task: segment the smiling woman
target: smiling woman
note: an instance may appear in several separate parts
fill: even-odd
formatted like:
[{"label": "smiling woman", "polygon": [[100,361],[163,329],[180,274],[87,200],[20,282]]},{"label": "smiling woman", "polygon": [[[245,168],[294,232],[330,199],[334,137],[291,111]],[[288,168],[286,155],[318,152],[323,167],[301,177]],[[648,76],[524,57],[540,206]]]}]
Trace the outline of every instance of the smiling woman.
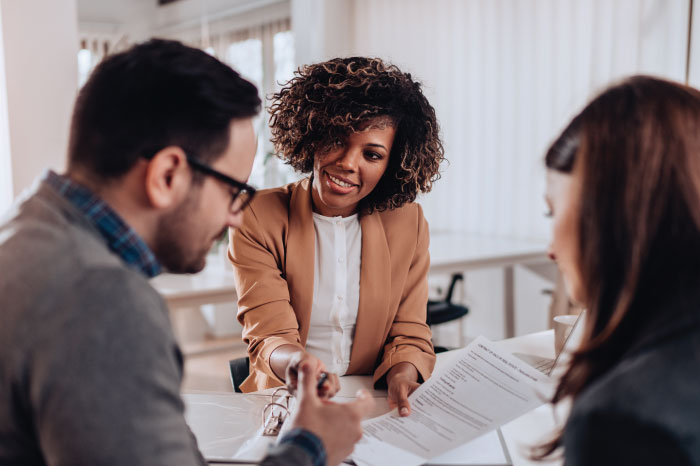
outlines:
[{"label": "smiling woman", "polygon": [[435,359],[426,320],[428,255],[428,227],[419,204],[413,203],[419,192],[429,192],[444,158],[435,112],[412,77],[378,59],[356,57],[334,60],[304,67],[273,99],[270,122],[273,142],[280,157],[298,171],[312,175],[294,184],[261,192],[247,210],[242,227],[232,233],[230,258],[234,266],[239,300],[238,320],[242,323],[251,363],[251,375],[240,387],[246,392],[287,383],[295,388],[295,369],[301,361],[310,360],[318,376],[330,373],[320,391],[329,397],[339,389],[338,375],[373,373],[375,384],[388,384],[390,401],[399,406],[402,416],[410,412],[407,397],[431,373]]}]

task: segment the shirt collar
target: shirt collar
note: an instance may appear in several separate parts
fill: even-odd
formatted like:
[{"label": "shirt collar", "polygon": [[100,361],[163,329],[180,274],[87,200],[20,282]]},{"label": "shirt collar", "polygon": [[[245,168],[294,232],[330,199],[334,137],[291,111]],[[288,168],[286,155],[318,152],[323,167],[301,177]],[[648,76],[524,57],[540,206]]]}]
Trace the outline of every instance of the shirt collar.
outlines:
[{"label": "shirt collar", "polygon": [[59,175],[50,170],[45,177],[46,183],[54,189],[82,213],[91,224],[96,228],[106,241],[109,249],[117,255],[127,264],[138,269],[150,279],[161,272],[161,267],[152,251],[134,230],[126,224],[116,212],[105,202],[86,187],[77,183],[66,176]]}]

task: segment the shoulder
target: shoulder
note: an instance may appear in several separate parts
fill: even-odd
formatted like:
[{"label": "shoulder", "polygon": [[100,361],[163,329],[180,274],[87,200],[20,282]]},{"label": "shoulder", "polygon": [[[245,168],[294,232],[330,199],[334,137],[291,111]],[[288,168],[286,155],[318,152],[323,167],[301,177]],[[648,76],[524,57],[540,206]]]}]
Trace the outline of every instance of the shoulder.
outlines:
[{"label": "shoulder", "polygon": [[[126,266],[119,258],[109,251],[104,242],[94,230],[62,211],[60,205],[47,204],[46,199],[29,198],[0,229],[0,268],[14,272],[0,277],[0,294],[9,298],[4,310],[8,325],[16,325],[15,330],[19,331],[32,323],[38,324],[34,331],[27,332],[25,341],[50,336],[57,326],[62,328],[68,323],[95,323],[99,320],[108,321],[105,325],[120,325],[124,321],[150,319],[161,327],[168,320],[165,304],[144,276]],[[11,336],[20,338],[16,332]]]},{"label": "shoulder", "polygon": [[92,265],[119,266],[121,261],[108,250],[98,232],[70,205],[56,194],[41,186],[37,192],[27,197],[13,207],[10,214],[0,226],[0,249],[3,253],[1,259],[20,274],[28,274],[30,281],[43,283],[38,279],[46,273],[50,274],[51,281],[71,279],[75,272]]},{"label": "shoulder", "polygon": [[626,358],[609,372],[591,385],[575,401],[565,431],[565,441],[568,449],[586,448],[587,439],[593,438],[597,442],[604,441],[600,438],[608,434],[613,438],[619,438],[621,432],[625,435],[635,433],[636,438],[647,437],[647,444],[661,443],[674,446],[682,450],[700,452],[700,425],[696,422],[700,417],[700,405],[697,401],[697,388],[700,384],[700,341],[697,331],[676,340],[667,342],[642,353]]},{"label": "shoulder", "polygon": [[270,208],[288,208],[288,207],[292,193],[298,184],[298,182],[287,185],[259,190],[256,194],[250,205],[251,209],[257,212]]},{"label": "shoulder", "polygon": [[[615,406],[619,409],[656,416],[683,403],[696,399],[697,393],[696,389],[700,384],[700,328],[657,344],[645,350],[626,357],[581,394],[576,404],[582,408],[589,407],[604,407]],[[696,409],[700,416],[700,404],[692,402],[692,408]],[[640,411],[640,405],[646,408]]]},{"label": "shoulder", "polygon": [[421,240],[426,241],[429,235],[429,230],[428,225],[423,213],[422,207],[417,203],[408,203],[401,207],[394,209],[379,212],[375,212],[370,216],[376,216],[381,222],[390,245],[393,243],[400,244],[415,244]]},{"label": "shoulder", "polygon": [[264,228],[266,224],[275,224],[286,223],[293,207],[295,198],[304,192],[308,192],[310,180],[307,177],[301,180],[279,187],[264,189],[257,192],[249,207],[246,209],[243,222],[243,228],[253,223],[257,224],[258,228],[262,226]]},{"label": "shoulder", "polygon": [[372,215],[378,216],[386,227],[393,228],[418,228],[422,226],[426,223],[421,205],[415,202],[412,202],[395,209],[390,209],[383,211],[374,212]]}]

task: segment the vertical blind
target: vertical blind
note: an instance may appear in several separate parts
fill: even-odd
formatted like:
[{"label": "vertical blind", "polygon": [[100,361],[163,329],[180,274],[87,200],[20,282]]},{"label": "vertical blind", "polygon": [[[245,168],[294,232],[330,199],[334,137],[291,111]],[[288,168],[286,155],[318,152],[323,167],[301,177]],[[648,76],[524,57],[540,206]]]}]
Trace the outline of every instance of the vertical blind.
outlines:
[{"label": "vertical blind", "polygon": [[433,192],[420,198],[433,231],[444,230],[471,232],[490,235],[547,238],[549,226],[545,219],[543,155],[550,141],[593,94],[618,79],[634,73],[652,74],[680,81],[685,78],[689,5],[688,0],[468,0],[356,0],[354,7],[353,53],[384,57],[421,80],[440,120],[449,164],[443,167],[443,178],[436,183]]}]

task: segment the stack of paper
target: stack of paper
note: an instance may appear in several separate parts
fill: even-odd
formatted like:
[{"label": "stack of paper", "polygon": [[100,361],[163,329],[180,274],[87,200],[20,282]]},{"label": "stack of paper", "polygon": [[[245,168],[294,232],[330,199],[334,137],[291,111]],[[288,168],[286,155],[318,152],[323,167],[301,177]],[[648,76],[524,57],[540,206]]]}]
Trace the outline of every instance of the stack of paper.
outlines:
[{"label": "stack of paper", "polygon": [[554,385],[551,379],[512,355],[499,351],[495,344],[480,336],[465,348],[454,352],[450,362],[423,384],[409,397],[413,413],[408,417],[399,417],[396,410],[363,423],[365,434],[354,450],[352,457],[357,464],[363,466],[382,466],[388,464],[399,464],[403,466],[420,465],[434,460],[520,416],[542,404],[550,397]]}]

